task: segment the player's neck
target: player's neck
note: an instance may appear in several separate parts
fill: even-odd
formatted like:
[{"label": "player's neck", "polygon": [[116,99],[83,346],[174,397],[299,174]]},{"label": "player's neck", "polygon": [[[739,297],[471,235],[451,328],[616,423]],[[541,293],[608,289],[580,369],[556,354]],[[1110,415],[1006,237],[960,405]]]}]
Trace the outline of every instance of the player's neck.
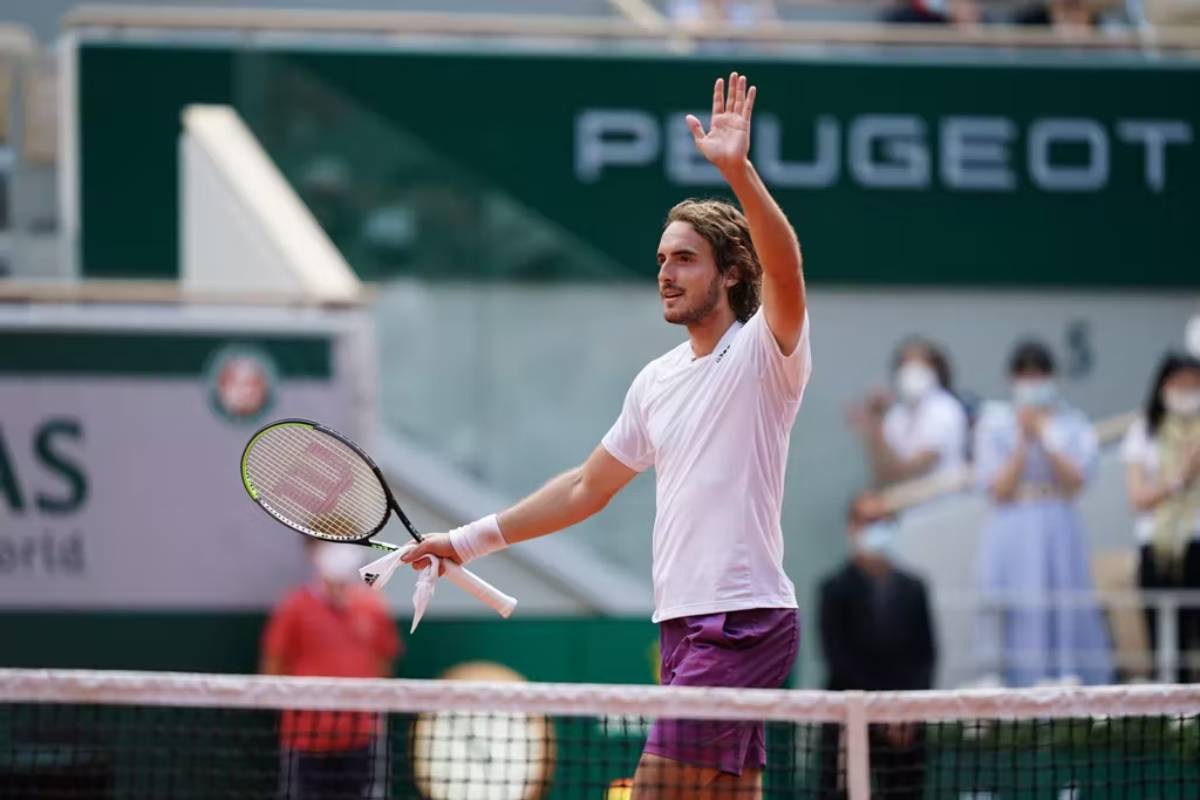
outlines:
[{"label": "player's neck", "polygon": [[697,359],[711,354],[730,327],[736,320],[734,313],[727,305],[722,305],[714,310],[702,320],[688,325],[688,331],[693,357]]}]

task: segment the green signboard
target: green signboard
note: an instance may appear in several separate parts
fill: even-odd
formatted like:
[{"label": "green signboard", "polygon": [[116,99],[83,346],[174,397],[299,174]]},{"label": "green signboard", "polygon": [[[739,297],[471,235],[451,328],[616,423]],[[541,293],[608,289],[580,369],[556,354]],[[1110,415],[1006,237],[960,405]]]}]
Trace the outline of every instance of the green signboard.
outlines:
[{"label": "green signboard", "polygon": [[338,50],[256,51],[84,42],[79,59],[82,269],[93,276],[173,275],[177,270],[177,143],[180,109],[192,102],[228,102],[237,107],[359,272],[369,277],[412,272],[450,277],[577,278],[652,276],[660,223],[670,205],[687,196],[724,193],[719,177],[696,156],[681,116],[704,111],[713,78],[738,67],[760,87],[751,155],[800,232],[812,281],[846,284],[1192,286],[1200,283],[1190,240],[1200,206],[1200,69],[1180,64],[952,60],[712,57]]}]

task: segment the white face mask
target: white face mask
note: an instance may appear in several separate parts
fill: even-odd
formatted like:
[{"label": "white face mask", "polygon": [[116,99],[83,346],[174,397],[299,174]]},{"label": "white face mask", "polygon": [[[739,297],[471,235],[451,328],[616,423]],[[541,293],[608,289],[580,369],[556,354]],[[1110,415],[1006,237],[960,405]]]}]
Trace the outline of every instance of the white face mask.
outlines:
[{"label": "white face mask", "polygon": [[890,559],[894,555],[896,537],[898,526],[894,520],[881,520],[864,527],[859,533],[856,543],[856,549],[861,553],[869,555],[880,556]]},{"label": "white face mask", "polygon": [[1058,391],[1055,382],[1047,378],[1033,378],[1031,379],[1019,379],[1013,383],[1013,398],[1016,406],[1046,408],[1054,405],[1058,399]]},{"label": "white face mask", "polygon": [[937,385],[937,375],[928,365],[918,361],[908,361],[900,366],[896,373],[895,386],[898,395],[904,402],[914,402],[922,398]]},{"label": "white face mask", "polygon": [[1192,416],[1200,413],[1200,390],[1170,389],[1163,392],[1163,403],[1166,410],[1173,415],[1184,416]]},{"label": "white face mask", "polygon": [[313,562],[320,577],[332,583],[350,583],[359,579],[358,569],[361,565],[359,549],[346,544],[320,543],[313,557]]}]

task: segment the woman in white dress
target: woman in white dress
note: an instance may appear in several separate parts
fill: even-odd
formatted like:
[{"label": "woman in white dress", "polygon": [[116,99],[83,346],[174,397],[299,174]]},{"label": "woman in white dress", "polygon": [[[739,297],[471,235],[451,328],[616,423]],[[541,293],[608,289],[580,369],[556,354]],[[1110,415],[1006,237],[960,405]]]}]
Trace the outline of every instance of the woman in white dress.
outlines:
[{"label": "woman in white dress", "polygon": [[1093,426],[1083,413],[1067,405],[1058,394],[1053,360],[1047,348],[1036,341],[1017,346],[1009,365],[1013,402],[991,404],[979,420],[976,433],[976,478],[993,505],[980,542],[984,595],[1000,603],[1001,652],[1005,679],[1012,686],[1027,686],[1049,681],[1105,683],[1112,679],[1111,648],[1105,623],[1095,603],[1086,599],[1092,588],[1087,538],[1075,501],[1093,472],[1099,446]]},{"label": "woman in white dress", "polygon": [[[1200,359],[1189,355],[1168,354],[1158,368],[1144,414],[1129,428],[1122,447],[1128,498],[1137,515],[1134,531],[1140,548],[1139,585],[1144,589],[1200,589]],[[1194,653],[1200,640],[1200,613],[1195,609],[1184,609],[1176,618],[1179,654]],[[1152,606],[1145,611],[1153,651],[1157,644],[1157,616]],[[1194,681],[1197,669],[1177,671],[1179,681]]]},{"label": "woman in white dress", "polygon": [[869,396],[853,420],[860,429],[876,485],[882,486],[919,477],[955,473],[963,468],[967,454],[968,420],[963,405],[951,391],[952,375],[948,360],[939,347],[926,339],[912,338],[902,343],[897,350],[892,363],[892,392],[876,392]]}]

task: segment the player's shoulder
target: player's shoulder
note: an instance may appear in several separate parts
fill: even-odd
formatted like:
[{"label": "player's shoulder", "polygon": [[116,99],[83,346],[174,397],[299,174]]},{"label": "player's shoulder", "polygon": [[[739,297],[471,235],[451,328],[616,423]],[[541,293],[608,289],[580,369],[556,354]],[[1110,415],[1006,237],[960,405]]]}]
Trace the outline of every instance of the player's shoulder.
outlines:
[{"label": "player's shoulder", "polygon": [[750,337],[766,335],[773,336],[769,328],[766,318],[764,306],[760,305],[745,321],[737,333],[737,337]]},{"label": "player's shoulder", "polygon": [[635,384],[653,379],[663,372],[672,370],[681,359],[689,358],[691,345],[689,339],[684,341],[648,362],[636,375],[633,382]]}]

